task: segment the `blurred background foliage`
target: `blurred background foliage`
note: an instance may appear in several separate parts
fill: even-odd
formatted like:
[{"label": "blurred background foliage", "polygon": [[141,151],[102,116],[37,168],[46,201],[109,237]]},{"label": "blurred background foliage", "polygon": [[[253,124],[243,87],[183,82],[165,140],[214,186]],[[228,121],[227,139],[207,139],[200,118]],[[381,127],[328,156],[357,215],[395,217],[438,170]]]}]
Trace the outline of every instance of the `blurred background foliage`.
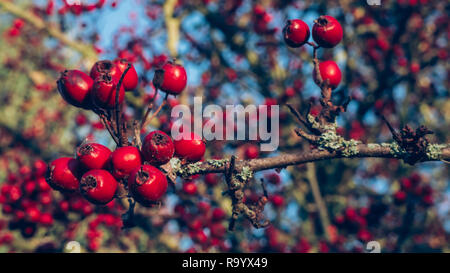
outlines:
[{"label": "blurred background foliage", "polygon": [[[128,205],[126,200],[119,200],[105,207],[94,207],[77,196],[37,190],[43,177],[39,165],[60,156],[73,156],[77,145],[91,139],[114,148],[114,144],[95,115],[67,105],[56,91],[56,80],[65,68],[88,71],[97,59],[126,58],[134,63],[140,75],[140,87],[127,96],[127,117],[140,120],[153,90],[151,82],[155,67],[169,58],[176,58],[187,68],[189,88],[178,98],[170,100],[171,105],[182,103],[191,105],[194,95],[203,96],[203,104],[292,104],[303,113],[311,101],[315,103],[312,110],[317,111],[319,89],[312,80],[311,48],[290,49],[284,43],[280,32],[287,19],[300,18],[311,27],[318,15],[327,14],[336,17],[344,28],[344,40],[335,49],[320,49],[319,59],[335,59],[344,74],[340,87],[334,91],[334,99],[339,102],[352,95],[349,111],[338,118],[339,132],[344,136],[366,142],[391,141],[391,135],[379,116],[383,114],[396,128],[407,123],[415,127],[424,124],[436,133],[429,138],[435,143],[448,143],[450,124],[449,75],[449,2],[433,0],[383,0],[381,6],[370,6],[364,1],[189,0],[149,1],[133,0],[125,1],[107,0],[74,2],[58,0],[0,0],[0,181],[2,188],[0,223],[0,252],[65,251],[67,241],[77,240],[83,251],[146,252],[208,251],[213,252],[364,252],[367,241],[377,240],[384,252],[449,252],[450,218],[449,167],[443,162],[427,163],[410,166],[395,160],[373,159],[349,159],[320,162],[258,173],[249,187],[247,197],[250,203],[263,193],[258,180],[263,179],[267,185],[271,201],[265,212],[273,224],[265,229],[255,230],[244,220],[239,222],[234,232],[226,232],[227,220],[220,214],[231,215],[230,201],[221,194],[225,187],[220,175],[195,177],[189,181],[180,181],[170,189],[161,208],[137,208],[137,228],[120,230],[120,216]],[[206,158],[227,157],[234,154],[241,158],[268,157],[284,152],[300,152],[311,148],[294,134],[295,120],[282,106],[280,148],[274,153],[259,152],[257,143],[233,141],[213,141],[208,143]],[[168,130],[171,115],[166,108],[142,133],[155,129]],[[317,202],[323,199],[326,205],[326,217],[319,216]],[[196,193],[187,192],[181,185],[194,182]],[[319,200],[314,193],[314,185],[320,186]]]}]

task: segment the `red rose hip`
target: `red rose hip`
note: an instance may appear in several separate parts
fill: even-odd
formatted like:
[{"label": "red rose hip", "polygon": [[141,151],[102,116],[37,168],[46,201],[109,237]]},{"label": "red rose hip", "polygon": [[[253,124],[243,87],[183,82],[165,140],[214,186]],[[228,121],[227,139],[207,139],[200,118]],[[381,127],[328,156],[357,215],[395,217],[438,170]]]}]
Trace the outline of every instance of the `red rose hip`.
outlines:
[{"label": "red rose hip", "polygon": [[57,82],[58,90],[61,95],[69,104],[86,109],[91,109],[91,92],[93,88],[94,82],[87,74],[81,71],[77,70],[65,70],[61,75]]},{"label": "red rose hip", "polygon": [[47,181],[51,187],[57,190],[62,191],[76,191],[79,187],[79,181],[78,177],[79,169],[79,164],[77,160],[73,158],[67,157],[63,157],[54,160],[49,164],[49,168],[48,172]]},{"label": "red rose hip", "polygon": [[156,71],[153,79],[153,83],[155,87],[165,92],[170,94],[177,95],[181,93],[185,89],[187,82],[187,75],[185,70],[183,66],[170,62],[166,62],[161,68]]},{"label": "red rose hip", "polygon": [[206,149],[205,144],[199,136],[194,133],[183,133],[180,140],[174,140],[175,154],[179,157],[188,161],[193,162],[198,161],[202,159]]},{"label": "red rose hip", "polygon": [[168,185],[167,180],[164,174],[159,170],[155,167],[150,165],[142,165],[133,171],[128,180],[128,186],[131,193],[136,200],[141,204],[145,206],[149,206],[160,199],[165,193],[167,189]]},{"label": "red rose hip", "polygon": [[113,171],[112,173],[115,178],[120,179],[128,176],[131,172],[142,164],[142,160],[141,157],[140,152],[136,147],[130,146],[126,146],[124,147],[118,147],[115,151],[111,153],[111,163]]},{"label": "red rose hip", "polygon": [[89,170],[96,169],[104,169],[108,167],[109,160],[110,158],[111,152],[109,148],[103,145],[96,143],[87,143],[78,147],[76,154],[77,154],[77,158],[83,167]]},{"label": "red rose hip", "polygon": [[[329,86],[333,89],[337,88],[337,87],[340,83],[342,77],[341,72],[337,64],[333,61],[329,60],[330,61],[325,61],[320,63],[319,65],[319,69],[321,77],[324,82],[327,80],[329,81]],[[317,73],[313,72],[313,77],[315,82],[317,83],[317,79],[316,74]]]},{"label": "red rose hip", "polygon": [[80,182],[80,190],[82,194],[86,199],[92,203],[97,204],[106,204],[113,200],[118,184],[114,177],[106,170],[100,170],[91,170],[85,173],[82,178]]},{"label": "red rose hip", "polygon": [[312,35],[315,42],[320,46],[326,48],[331,48],[335,46],[342,40],[343,36],[343,30],[339,22],[334,18],[330,16],[324,15],[326,16],[321,16],[316,20],[312,31]]},{"label": "red rose hip", "polygon": [[150,133],[145,137],[142,149],[143,154],[146,161],[153,165],[162,165],[170,161],[174,154],[175,150],[174,145],[172,139],[168,135],[161,131],[156,130]]},{"label": "red rose hip", "polygon": [[294,19],[292,20],[288,20],[287,23],[283,29],[283,36],[285,41],[288,46],[295,48],[299,47],[305,44],[308,40],[310,36],[310,31],[308,25],[303,21],[298,19]]}]

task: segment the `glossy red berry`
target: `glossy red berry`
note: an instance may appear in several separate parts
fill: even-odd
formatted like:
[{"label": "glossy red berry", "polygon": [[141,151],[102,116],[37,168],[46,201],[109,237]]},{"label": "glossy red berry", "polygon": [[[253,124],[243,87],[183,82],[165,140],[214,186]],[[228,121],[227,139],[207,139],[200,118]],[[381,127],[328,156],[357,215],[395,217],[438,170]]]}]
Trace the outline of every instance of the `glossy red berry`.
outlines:
[{"label": "glossy red berry", "polygon": [[283,27],[283,32],[284,40],[288,46],[295,48],[299,47],[305,44],[308,40],[310,36],[310,31],[308,25],[303,21],[298,19],[294,19],[292,20],[288,20],[284,28]]},{"label": "glossy red berry", "polygon": [[77,107],[80,107],[86,109],[90,109],[92,105],[91,102],[91,92],[93,88],[94,82],[87,74],[81,71],[77,70],[65,70],[61,75],[57,82],[58,86],[58,90],[62,97],[69,103]]},{"label": "glossy red berry", "polygon": [[109,160],[110,158],[111,152],[109,148],[103,145],[96,143],[86,143],[77,148],[77,153],[76,151],[78,161],[80,162],[83,167],[89,170],[98,169],[104,169],[108,167]]},{"label": "glossy red berry", "polygon": [[185,70],[183,66],[170,62],[166,62],[161,68],[156,71],[154,76],[153,81],[154,86],[165,92],[170,94],[177,95],[181,93],[185,89],[187,82],[187,75]]},{"label": "glossy red berry", "polygon": [[64,191],[76,191],[79,187],[79,164],[77,160],[73,158],[67,157],[64,157],[53,160],[49,165],[49,169],[48,174],[47,181],[51,187],[57,190]]},{"label": "glossy red berry", "polygon": [[153,166],[149,165],[142,165],[133,171],[129,177],[128,182],[128,186],[131,193],[136,200],[140,203],[145,206],[149,206],[160,199],[165,193],[167,189],[168,185],[167,180],[165,176],[160,170]]},{"label": "glossy red berry", "polygon": [[254,159],[258,157],[259,155],[259,150],[257,146],[255,145],[250,145],[246,147],[244,154],[246,159]]},{"label": "glossy red berry", "polygon": [[156,130],[150,133],[145,137],[144,142],[142,148],[143,155],[146,161],[153,165],[162,165],[170,161],[173,156],[175,151],[174,144],[172,140],[168,135],[161,131]]},{"label": "glossy red berry", "polygon": [[116,78],[120,78],[121,74],[121,73],[120,69],[116,66],[114,62],[107,60],[103,60],[96,62],[91,69],[90,74],[90,76],[94,81],[98,78],[105,74],[109,74],[111,77]]},{"label": "glossy red berry", "polygon": [[85,173],[81,179],[80,184],[80,190],[82,194],[86,199],[92,203],[97,204],[106,204],[113,200],[118,184],[116,180],[109,172],[105,170],[98,170],[91,170]]},{"label": "glossy red berry", "polygon": [[[138,85],[138,81],[139,81],[138,75],[133,64],[130,63],[131,66],[124,77],[123,82],[124,89],[127,91],[131,91],[136,89]],[[113,61],[114,65],[116,66],[120,73],[119,73],[118,77],[120,80],[120,78],[127,68],[129,63],[126,59],[120,59],[118,58]]]},{"label": "glossy red berry", "polygon": [[189,195],[195,195],[197,192],[197,187],[196,183],[192,181],[188,181],[183,184],[183,192],[184,192]]},{"label": "glossy red berry", "polygon": [[339,22],[334,18],[330,16],[324,15],[326,16],[321,16],[316,20],[312,31],[312,35],[315,42],[320,46],[326,48],[331,48],[335,46],[342,40],[343,36],[343,30]]},{"label": "glossy red berry", "polygon": [[39,159],[35,161],[34,160],[33,167],[33,175],[35,178],[40,177],[41,177],[45,176],[47,169],[47,165],[44,160]]},{"label": "glossy red berry", "polygon": [[120,179],[125,177],[129,175],[132,171],[141,166],[142,162],[140,151],[136,147],[130,146],[126,146],[124,147],[118,147],[115,151],[111,153],[111,163],[113,171],[112,173],[115,178]]},{"label": "glossy red berry", "polygon": [[274,207],[278,208],[283,206],[284,204],[284,200],[283,196],[279,195],[280,194],[275,194],[270,197],[270,200]]},{"label": "glossy red berry", "polygon": [[180,140],[174,140],[175,154],[179,157],[188,161],[193,162],[198,161],[202,159],[206,149],[205,143],[203,141],[199,136],[194,133],[183,133]]},{"label": "glossy red berry", "polygon": [[[116,95],[117,91],[118,79],[113,77],[109,74],[103,74],[97,78],[94,84],[93,91],[93,95],[96,103],[98,107],[105,108],[114,108],[116,104]],[[125,91],[123,83],[119,88],[118,104],[120,104],[124,101]]]},{"label": "glossy red berry", "polygon": [[404,203],[406,201],[407,197],[407,195],[405,191],[398,191],[393,195],[395,204],[399,205]]},{"label": "glossy red berry", "polygon": [[[341,72],[337,64],[333,61],[329,60],[330,61],[325,61],[320,63],[319,65],[319,69],[321,77],[324,82],[328,79],[329,86],[333,89],[338,88],[336,87],[340,84],[342,76]],[[313,72],[313,77],[315,82],[317,83],[317,80],[316,73]]]}]

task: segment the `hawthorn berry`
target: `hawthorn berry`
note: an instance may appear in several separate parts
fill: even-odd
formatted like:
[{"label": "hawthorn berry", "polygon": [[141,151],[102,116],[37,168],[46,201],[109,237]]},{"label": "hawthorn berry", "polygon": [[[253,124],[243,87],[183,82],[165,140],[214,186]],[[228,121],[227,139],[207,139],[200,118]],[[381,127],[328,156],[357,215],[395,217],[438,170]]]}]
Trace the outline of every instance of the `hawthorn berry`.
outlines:
[{"label": "hawthorn berry", "polygon": [[194,133],[183,133],[180,140],[174,140],[175,154],[179,157],[188,161],[193,162],[198,161],[202,159],[206,149],[205,143],[203,141],[199,136]]},{"label": "hawthorn berry", "polygon": [[183,183],[183,192],[184,192],[189,195],[195,195],[197,192],[197,187],[196,183],[192,181],[188,181],[188,182]]},{"label": "hawthorn berry", "polygon": [[112,173],[116,179],[120,179],[128,176],[131,172],[142,164],[142,160],[141,157],[140,152],[136,147],[130,146],[121,147],[117,148],[114,152],[112,152],[110,156],[110,160],[112,167],[113,172]]},{"label": "hawthorn berry", "polygon": [[[116,104],[116,95],[117,91],[118,79],[114,77],[110,74],[103,74],[97,78],[94,84],[93,90],[93,94],[96,103],[99,107],[104,108],[114,108]],[[120,104],[124,101],[125,91],[124,86],[122,83],[119,89],[118,104]]]},{"label": "hawthorn berry", "polygon": [[57,82],[58,86],[58,90],[61,95],[68,103],[80,108],[89,109],[92,107],[91,100],[91,92],[93,88],[94,82],[87,74],[81,71],[77,70],[65,70],[61,75]]},{"label": "hawthorn berry", "polygon": [[77,160],[73,158],[67,157],[64,157],[53,160],[49,165],[49,168],[47,177],[47,181],[51,187],[57,190],[64,191],[76,191],[79,187],[79,164]]},{"label": "hawthorn berry", "polygon": [[98,78],[105,74],[109,74],[111,77],[116,78],[120,78],[121,74],[120,68],[116,66],[112,61],[106,60],[102,60],[97,62],[96,62],[91,69],[90,73],[90,77],[95,81]]},{"label": "hawthorn berry", "polygon": [[45,176],[47,169],[47,165],[44,160],[39,159],[35,161],[34,160],[33,167],[33,175],[36,177],[41,177]]},{"label": "hawthorn berry", "polygon": [[187,75],[185,70],[183,66],[176,64],[172,62],[166,62],[160,69],[156,70],[153,80],[153,83],[155,87],[169,94],[176,95],[180,94],[185,88],[187,83]]},{"label": "hawthorn berry", "polygon": [[86,199],[92,203],[97,204],[106,204],[113,200],[116,190],[118,186],[118,183],[112,175],[108,171],[104,170],[97,169],[95,170],[91,170],[85,173],[82,177],[80,183],[80,190],[82,194]]},{"label": "hawthorn berry", "polygon": [[76,152],[77,158],[81,165],[88,170],[99,169],[104,169],[108,167],[109,159],[110,159],[111,151],[108,147],[97,143],[87,143],[82,145],[78,148]]},{"label": "hawthorn berry", "polygon": [[259,150],[257,146],[255,145],[248,145],[245,150],[244,154],[246,159],[254,159],[258,157],[259,155]]},{"label": "hawthorn berry", "polygon": [[[337,87],[341,81],[342,76],[340,70],[338,66],[334,61],[329,60],[327,61],[321,62],[319,65],[319,69],[321,77],[324,82],[327,80],[330,87],[333,89],[337,88]],[[313,78],[316,83],[318,82],[315,71],[313,74]]]},{"label": "hawthorn berry", "polygon": [[132,172],[128,179],[128,185],[130,192],[136,200],[141,204],[145,206],[151,206],[155,202],[159,200],[165,193],[167,189],[168,185],[167,180],[165,176],[160,170],[153,166],[149,165],[141,165]]},{"label": "hawthorn berry", "polygon": [[120,73],[118,75],[118,79],[121,79],[120,78],[127,68],[129,63],[130,64],[130,68],[124,77],[123,82],[123,84],[125,91],[131,91],[137,88],[139,79],[136,71],[134,66],[125,59],[122,59],[118,58],[113,61],[113,63],[117,68]]},{"label": "hawthorn berry", "polygon": [[312,34],[314,41],[320,46],[326,48],[331,48],[335,46],[342,40],[343,36],[343,30],[339,22],[334,18],[330,16],[324,15],[326,16],[321,16],[316,20],[314,21],[315,23],[313,27]]},{"label": "hawthorn berry", "polygon": [[310,36],[310,31],[308,25],[303,21],[299,19],[294,19],[292,20],[288,20],[284,28],[283,27],[283,32],[284,40],[288,46],[295,48],[302,46],[307,42]]},{"label": "hawthorn berry", "polygon": [[170,161],[174,154],[175,150],[174,144],[172,140],[168,135],[161,131],[157,130],[150,133],[145,137],[142,148],[142,152],[144,157],[146,161],[153,165],[162,165]]}]

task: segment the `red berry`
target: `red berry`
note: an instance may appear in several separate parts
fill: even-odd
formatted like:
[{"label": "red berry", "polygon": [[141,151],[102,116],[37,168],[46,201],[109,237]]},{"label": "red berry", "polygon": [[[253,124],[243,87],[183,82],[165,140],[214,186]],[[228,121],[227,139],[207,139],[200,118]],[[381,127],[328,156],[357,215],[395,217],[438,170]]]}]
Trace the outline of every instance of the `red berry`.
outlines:
[{"label": "red berry", "polygon": [[[319,65],[319,69],[321,77],[324,82],[328,79],[329,86],[333,89],[334,89],[338,86],[340,82],[342,77],[341,72],[337,64],[333,61],[329,60],[330,61],[325,61],[320,63]],[[317,83],[316,73],[314,71],[313,73],[313,78],[316,83]]]},{"label": "red berry", "polygon": [[406,200],[407,196],[406,192],[402,191],[397,191],[394,195],[394,202],[398,205],[403,204]]},{"label": "red berry", "polygon": [[274,206],[275,207],[279,208],[279,207],[283,206],[284,202],[284,198],[280,195],[276,194],[276,195],[271,196],[270,200],[271,202]]},{"label": "red berry", "polygon": [[108,167],[108,165],[111,153],[110,149],[103,145],[96,143],[86,143],[77,148],[77,158],[83,167],[89,170],[98,169],[104,169]]},{"label": "red berry", "polygon": [[113,172],[114,177],[118,179],[123,178],[127,176],[135,169],[139,167],[142,163],[141,156],[139,150],[135,147],[131,146],[122,147],[118,148],[113,152],[111,154],[111,161]]},{"label": "red berry", "polygon": [[198,161],[202,159],[205,152],[206,147],[204,142],[199,136],[194,133],[183,133],[180,140],[174,140],[175,154],[179,157],[187,160],[188,161],[194,162]]},{"label": "red berry", "polygon": [[258,157],[259,155],[259,150],[257,146],[255,145],[248,145],[245,151],[245,158],[248,159],[254,159]]},{"label": "red berry", "polygon": [[37,187],[40,192],[47,192],[51,190],[51,188],[47,182],[46,181],[44,177],[39,177],[36,181]]},{"label": "red berry", "polygon": [[226,213],[223,209],[219,208],[215,208],[212,213],[212,220],[215,221],[221,221],[226,218]]},{"label": "red berry", "polygon": [[161,131],[153,131],[146,136],[143,144],[142,149],[143,155],[146,161],[153,165],[162,165],[170,161],[173,156],[175,149],[174,144],[172,140],[168,135]]},{"label": "red berry", "polygon": [[226,230],[225,226],[221,223],[215,222],[217,223],[212,223],[209,227],[211,235],[212,236],[218,238],[223,238],[226,232]]},{"label": "red berry", "polygon": [[113,200],[118,184],[114,177],[106,170],[91,170],[85,173],[82,178],[80,182],[80,190],[82,194],[86,199],[92,203],[97,204],[106,204]]},{"label": "red berry", "polygon": [[[116,103],[116,97],[118,80],[109,74],[104,74],[97,78],[94,84],[93,91],[94,98],[97,105],[102,108],[114,108]],[[125,91],[123,83],[119,88],[118,104],[120,104],[124,101]]]},{"label": "red berry", "polygon": [[[139,79],[136,71],[134,66],[130,63],[131,66],[124,78],[123,81],[123,85],[125,90],[127,91],[131,91],[137,88]],[[120,59],[118,58],[113,61],[114,64],[120,72],[118,76],[119,80],[120,78],[127,68],[129,63],[126,59]]]},{"label": "red berry", "polygon": [[94,80],[95,80],[105,74],[108,74],[114,78],[120,78],[121,76],[121,72],[119,68],[112,62],[108,60],[103,60],[95,63],[90,72],[90,77]]},{"label": "red berry", "polygon": [[47,169],[47,165],[44,160],[38,159],[40,160],[36,160],[33,164],[33,175],[36,177],[34,178],[41,177],[45,176]]},{"label": "red berry", "polygon": [[69,103],[75,106],[87,109],[91,109],[91,99],[90,95],[93,88],[94,82],[87,74],[81,71],[77,70],[65,70],[61,75],[58,81],[58,90],[62,97]]},{"label": "red berry", "polygon": [[211,186],[213,186],[217,185],[220,181],[220,180],[217,174],[213,173],[209,173],[205,175],[205,183]]},{"label": "red berry", "polygon": [[51,226],[53,223],[53,218],[51,214],[49,213],[42,213],[39,220],[40,224],[48,226]]},{"label": "red berry", "polygon": [[177,95],[181,93],[185,89],[187,82],[187,75],[185,70],[183,66],[170,62],[166,62],[161,68],[156,71],[154,76],[153,81],[154,86],[170,94]]},{"label": "red berry", "polygon": [[153,166],[149,165],[142,165],[133,171],[128,179],[128,186],[132,195],[133,195],[138,202],[145,206],[149,206],[160,199],[165,193],[167,189],[168,185],[167,180],[165,176],[160,170]]},{"label": "red berry", "polygon": [[183,192],[184,192],[189,195],[195,195],[197,192],[197,187],[195,183],[196,182],[190,181],[183,183]]},{"label": "red berry", "polygon": [[49,168],[49,174],[47,178],[47,181],[51,187],[57,190],[64,191],[76,191],[79,187],[79,182],[78,178],[79,174],[79,164],[77,160],[73,158],[66,157],[62,157],[55,160],[50,163]]},{"label": "red berry", "polygon": [[26,209],[25,212],[27,219],[28,220],[35,223],[39,221],[41,214],[41,212],[35,207],[30,207]]},{"label": "red berry", "polygon": [[293,19],[295,20],[288,20],[287,23],[283,29],[283,31],[284,39],[288,46],[295,48],[304,45],[308,40],[310,36],[310,31],[308,26],[304,21],[297,19]]},{"label": "red berry", "polygon": [[318,45],[325,48],[331,48],[335,46],[342,40],[343,36],[343,30],[339,22],[334,18],[330,16],[320,16],[315,22],[312,32],[313,38]]},{"label": "red berry", "polygon": [[372,235],[369,231],[365,229],[360,229],[362,230],[359,230],[357,235],[359,240],[366,242],[366,241],[370,241],[372,239]]}]

